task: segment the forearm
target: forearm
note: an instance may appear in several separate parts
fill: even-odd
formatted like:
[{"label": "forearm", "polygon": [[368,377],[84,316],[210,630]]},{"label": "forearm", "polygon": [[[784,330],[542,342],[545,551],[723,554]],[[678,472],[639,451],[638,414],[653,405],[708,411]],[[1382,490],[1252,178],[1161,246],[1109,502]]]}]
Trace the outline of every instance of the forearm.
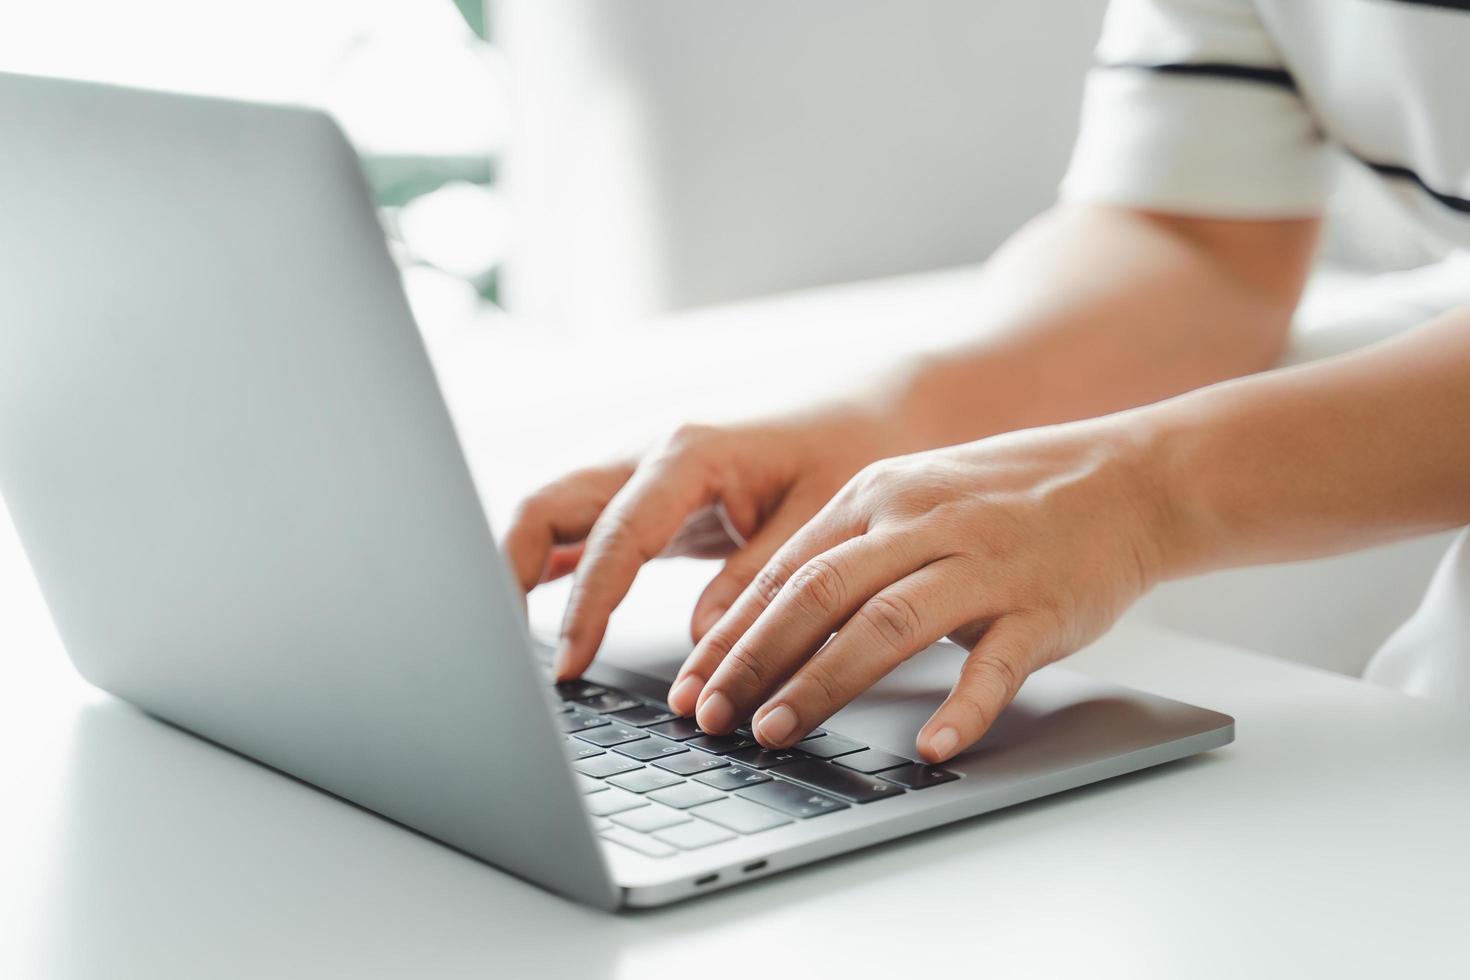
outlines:
[{"label": "forearm", "polygon": [[1098,207],[1063,207],[1046,214],[1018,233],[986,266],[981,303],[989,330],[971,344],[925,357],[900,372],[886,392],[885,410],[900,422],[906,451],[964,442],[999,432],[1111,413],[1272,366],[1281,349],[1315,241],[1316,221],[1272,222],[1193,221]]},{"label": "forearm", "polygon": [[1234,381],[1121,416],[1122,423],[1140,435],[1147,469],[1166,508],[1163,574],[1170,577],[1218,567],[1308,558],[1357,548],[1383,541],[1470,523],[1470,308],[1459,309],[1403,337],[1324,362]]}]

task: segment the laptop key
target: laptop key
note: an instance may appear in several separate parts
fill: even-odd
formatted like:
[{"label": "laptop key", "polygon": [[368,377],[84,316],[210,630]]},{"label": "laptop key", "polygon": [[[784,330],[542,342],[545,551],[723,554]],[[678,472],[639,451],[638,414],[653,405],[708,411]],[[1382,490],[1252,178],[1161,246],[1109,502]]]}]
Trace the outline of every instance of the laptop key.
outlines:
[{"label": "laptop key", "polygon": [[678,809],[687,809],[725,798],[724,794],[701,784],[687,782],[649,793],[647,798]]},{"label": "laptop key", "polygon": [[576,699],[576,702],[592,711],[605,714],[632,708],[638,706],[640,702],[633,697],[614,691],[604,691],[600,693]]},{"label": "laptop key", "polygon": [[651,768],[643,768],[638,770],[608,777],[607,783],[625,790],[641,794],[683,782],[682,778],[671,773]]},{"label": "laptop key", "polygon": [[612,818],[612,822],[642,832],[651,832],[675,825],[687,822],[692,819],[686,812],[654,803],[648,806],[619,813]]},{"label": "laptop key", "polygon": [[563,733],[575,733],[594,728],[608,725],[610,721],[599,716],[577,711],[567,714],[559,715],[555,720]]},{"label": "laptop key", "polygon": [[617,746],[613,751],[644,761],[680,754],[689,751],[679,743],[656,737],[649,737],[641,740]]},{"label": "laptop key", "polygon": [[603,792],[588,795],[584,797],[587,809],[593,816],[608,816],[627,810],[647,805],[644,797],[615,787],[611,787]]},{"label": "laptop key", "polygon": [[601,781],[579,773],[574,773],[574,781],[579,791],[585,795],[602,791],[608,788],[606,783]]},{"label": "laptop key", "polygon": [[808,784],[824,791],[855,803],[867,803],[893,796],[901,795],[904,791],[901,787],[878,777],[862,774],[817,760],[811,759],[781,767],[778,775]]},{"label": "laptop key", "polygon": [[610,754],[605,754],[594,758],[576,761],[572,765],[573,769],[584,775],[595,778],[604,778],[609,776],[642,768],[642,764],[638,761],[621,756]]},{"label": "laptop key", "polygon": [[809,754],[820,758],[829,759],[842,755],[865,750],[869,747],[855,740],[830,732],[820,739],[806,740],[798,743],[801,749]]},{"label": "laptop key", "polygon": [[679,755],[654,760],[652,764],[662,769],[682,775],[687,776],[727,766],[729,763],[725,758],[701,752],[686,752]]},{"label": "laptop key", "polygon": [[565,701],[573,701],[585,697],[594,696],[605,692],[607,688],[581,680],[573,680],[555,684],[554,689],[558,697]]},{"label": "laptop key", "polygon": [[737,791],[737,797],[770,807],[792,817],[807,819],[848,808],[848,804],[826,795],[788,782],[775,780]]},{"label": "laptop key", "polygon": [[705,734],[692,718],[676,717],[668,721],[650,726],[646,730],[677,741],[684,741]]},{"label": "laptop key", "polygon": [[754,740],[736,735],[717,735],[703,734],[687,741],[687,745],[720,755],[725,755],[757,744]]},{"label": "laptop key", "polygon": [[657,839],[682,850],[692,850],[718,843],[735,839],[735,835],[727,830],[717,825],[696,820],[664,829],[652,835]]},{"label": "laptop key", "polygon": [[637,832],[621,827],[614,827],[599,833],[600,838],[628,848],[649,857],[660,858],[671,856],[678,852],[674,846]]},{"label": "laptop key", "polygon": [[870,774],[911,764],[913,760],[900,756],[874,749],[862,751],[842,756],[834,760],[836,765],[863,773]]},{"label": "laptop key", "polygon": [[568,746],[567,751],[573,760],[580,760],[604,754],[605,750],[599,747],[568,736],[567,741]]},{"label": "laptop key", "polygon": [[640,729],[619,725],[609,725],[604,727],[589,730],[578,734],[577,737],[583,740],[602,747],[610,747],[632,741],[643,739],[649,737]]},{"label": "laptop key", "polygon": [[879,774],[882,779],[916,790],[923,789],[960,779],[958,774],[937,766],[918,763],[911,763],[906,766],[883,771]]},{"label": "laptop key", "polygon": [[614,719],[620,723],[641,728],[675,719],[676,715],[672,712],[652,704],[639,704],[634,707],[613,712]]},{"label": "laptop key", "polygon": [[740,834],[751,834],[792,823],[791,818],[773,809],[733,797],[704,805],[691,812],[698,817]]},{"label": "laptop key", "polygon": [[754,746],[733,752],[728,756],[731,760],[753,768],[763,770],[811,758],[804,750],[795,748],[774,750]]},{"label": "laptop key", "polygon": [[762,772],[739,766],[733,765],[728,767],[701,774],[694,777],[697,781],[721,790],[730,791],[747,786],[769,781],[771,777]]}]

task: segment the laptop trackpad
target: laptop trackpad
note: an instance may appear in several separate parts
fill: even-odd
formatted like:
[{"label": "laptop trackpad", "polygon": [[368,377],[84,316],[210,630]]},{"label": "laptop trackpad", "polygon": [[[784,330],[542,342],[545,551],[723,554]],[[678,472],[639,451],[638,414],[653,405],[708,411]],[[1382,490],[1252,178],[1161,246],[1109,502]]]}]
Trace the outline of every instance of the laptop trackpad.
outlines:
[{"label": "laptop trackpad", "polygon": [[[915,737],[949,693],[968,653],[951,643],[940,643],[907,661],[830,719],[825,726],[882,749],[916,758]],[[1033,728],[1040,704],[1034,697],[1020,698],[1003,713],[983,740],[987,749],[994,749],[1026,737]]]}]

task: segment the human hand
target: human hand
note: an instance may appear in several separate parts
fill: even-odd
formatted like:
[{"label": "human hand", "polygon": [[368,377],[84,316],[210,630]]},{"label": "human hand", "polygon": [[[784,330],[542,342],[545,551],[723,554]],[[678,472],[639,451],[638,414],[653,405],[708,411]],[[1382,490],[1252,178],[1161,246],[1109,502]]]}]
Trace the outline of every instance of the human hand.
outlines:
[{"label": "human hand", "polygon": [[739,426],[683,426],[641,458],[576,471],[536,492],[521,505],[502,542],[521,587],[528,592],[537,585],[576,572],[566,611],[556,666],[558,680],[577,677],[591,664],[613,610],[623,600],[642,564],[664,554],[726,558],[723,568],[708,585],[692,613],[691,632],[696,642],[727,610],[769,558],[863,466],[896,450],[890,427],[880,416],[851,407]]},{"label": "human hand", "polygon": [[917,749],[931,763],[948,759],[980,738],[1031,672],[1078,649],[1101,633],[1162,574],[1161,532],[1167,525],[1127,428],[1115,418],[1016,432],[970,444],[891,459],[868,466],[778,550],[721,620],[697,644],[671,687],[670,705],[713,733],[726,733],[747,717],[759,741],[770,748],[791,746],[902,662],[945,636],[971,650],[951,693],[918,734]]}]

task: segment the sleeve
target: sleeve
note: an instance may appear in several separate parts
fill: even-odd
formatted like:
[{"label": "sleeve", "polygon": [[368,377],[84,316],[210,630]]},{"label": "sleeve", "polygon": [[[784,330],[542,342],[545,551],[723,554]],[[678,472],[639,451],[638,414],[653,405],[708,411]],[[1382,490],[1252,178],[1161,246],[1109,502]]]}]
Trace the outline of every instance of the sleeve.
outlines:
[{"label": "sleeve", "polygon": [[1251,0],[1111,0],[1086,88],[1081,128],[1061,190],[1062,199],[1108,203],[1213,217],[1270,218],[1320,213],[1331,184],[1332,157],[1326,141]]}]

